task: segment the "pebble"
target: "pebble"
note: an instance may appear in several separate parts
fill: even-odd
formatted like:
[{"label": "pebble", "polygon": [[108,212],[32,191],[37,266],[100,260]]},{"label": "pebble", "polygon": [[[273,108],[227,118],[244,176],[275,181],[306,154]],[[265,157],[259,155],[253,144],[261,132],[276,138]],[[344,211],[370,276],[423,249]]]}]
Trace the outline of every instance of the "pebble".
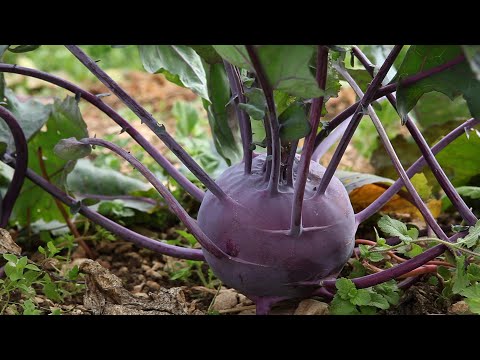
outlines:
[{"label": "pebble", "polygon": [[231,290],[227,290],[225,291],[221,291],[215,299],[212,309],[217,311],[230,309],[235,307],[238,303],[237,293],[235,291]]},{"label": "pebble", "polygon": [[470,314],[470,312],[468,304],[465,301],[461,300],[463,301],[459,301],[451,305],[448,310],[448,314],[454,314],[458,315],[463,314]]},{"label": "pebble", "polygon": [[253,303],[253,301],[252,301],[246,297],[246,296],[242,294],[238,294],[238,298],[239,302],[242,306],[246,306],[254,304]]},{"label": "pebble", "polygon": [[152,271],[155,271],[161,268],[163,268],[164,264],[160,262],[156,261],[153,261],[153,266],[151,268]]},{"label": "pebble", "polygon": [[163,277],[162,274],[156,271],[154,271],[151,269],[149,269],[145,274],[149,277],[154,278],[152,279],[158,280],[162,278]]},{"label": "pebble", "polygon": [[148,270],[149,272],[151,268],[147,265],[143,264],[141,265],[141,269],[147,273],[148,276]]},{"label": "pebble", "polygon": [[156,291],[160,290],[161,286],[157,283],[153,281],[150,280],[146,282],[146,285],[152,290]]},{"label": "pebble", "polygon": [[137,285],[134,286],[132,292],[134,294],[140,293],[142,290],[145,284],[143,281],[141,284]]},{"label": "pebble", "polygon": [[302,301],[301,301],[294,313],[294,315],[328,315],[329,311],[328,308],[328,304],[312,299],[307,299]]},{"label": "pebble", "polygon": [[134,296],[138,298],[149,299],[150,299],[149,295],[146,295],[148,294],[141,292],[137,292],[139,293],[133,293]]},{"label": "pebble", "polygon": [[118,270],[117,274],[120,276],[128,273],[129,271],[128,267],[124,266],[123,266]]},{"label": "pebble", "polygon": [[117,248],[113,251],[118,254],[125,253],[131,250],[133,246],[131,243],[126,243],[116,247]]},{"label": "pebble", "polygon": [[248,310],[244,310],[238,313],[238,315],[254,315],[256,314],[256,310],[254,309],[250,309]]}]

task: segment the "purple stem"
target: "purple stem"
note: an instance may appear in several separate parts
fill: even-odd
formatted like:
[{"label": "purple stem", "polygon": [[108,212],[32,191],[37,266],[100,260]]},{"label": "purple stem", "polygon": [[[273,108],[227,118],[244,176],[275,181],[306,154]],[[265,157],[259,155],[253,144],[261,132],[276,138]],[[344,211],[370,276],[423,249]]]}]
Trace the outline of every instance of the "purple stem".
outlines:
[{"label": "purple stem", "polygon": [[4,278],[5,274],[4,266],[1,266],[0,269],[0,279]]},{"label": "purple stem", "polygon": [[[366,208],[360,212],[356,214],[357,223],[361,223],[377,212],[402,188],[403,184],[402,178],[394,182],[385,192]],[[439,152],[461,135],[465,133],[465,129],[472,128],[480,123],[480,119],[470,119],[453,130],[431,148],[433,154],[437,154]],[[407,176],[410,178],[422,169],[426,164],[425,158],[422,155],[406,172]]]},{"label": "purple stem", "polygon": [[[421,254],[398,265],[378,273],[368,275],[354,279],[352,279],[357,288],[364,288],[373,286],[385,282],[403,275],[425,264],[429,261],[434,259],[442,254],[448,249],[444,244],[438,245],[425,251]],[[334,290],[336,280],[326,280],[321,285]],[[448,241],[453,242],[467,233],[462,231],[462,233],[458,233],[449,238]]]},{"label": "purple stem", "polygon": [[[297,175],[294,187],[294,195],[291,216],[290,231],[290,235],[295,236],[300,236],[302,229],[302,209],[307,178],[309,171],[312,154],[314,150],[314,145],[323,106],[324,96],[322,96],[313,100],[310,112],[310,123],[311,129],[309,134],[305,140],[300,161],[297,170]],[[325,91],[327,75],[328,57],[328,49],[324,46],[318,46],[317,57],[316,61],[317,69],[316,78],[319,88]]]},{"label": "purple stem", "polygon": [[[477,218],[465,203],[453,186],[433,154],[427,142],[412,119],[407,114],[406,123],[407,128],[420,149],[423,156],[426,160],[438,182],[448,197],[464,219],[471,225],[475,225]],[[358,47],[354,46],[353,48],[353,52],[369,73],[373,76],[373,66],[365,55],[361,51]],[[392,93],[386,96],[394,108],[397,110],[396,104],[396,98]]]},{"label": "purple stem", "polygon": [[146,139],[127,121],[114,110],[99,98],[91,93],[65,80],[50,74],[33,69],[7,64],[0,64],[0,72],[16,73],[26,76],[37,78],[56,85],[68,90],[77,95],[78,94],[87,101],[99,109],[111,118],[140,145],[148,152],[157,163],[161,166],[189,193],[196,199],[201,202],[204,196],[203,191],[198,188],[183,175]]},{"label": "purple stem", "polygon": [[[372,106],[368,105],[367,109],[371,119],[380,137],[382,143],[396,170],[413,199],[414,203],[421,213],[426,222],[440,239],[444,240],[448,240],[448,238],[435,219],[428,208],[424,203],[406,173],[391,143],[386,132],[381,123]],[[357,94],[360,97],[364,96],[363,92],[355,81],[344,67],[340,66],[336,66],[337,71],[341,74],[354,90]]]},{"label": "purple stem", "polygon": [[278,188],[280,172],[281,153],[280,134],[280,128],[278,119],[276,115],[275,103],[274,100],[272,87],[268,80],[255,48],[253,45],[245,45],[247,51],[258,79],[258,81],[264,93],[266,100],[268,110],[268,114],[265,118],[267,121],[266,127],[270,127],[271,133],[272,155],[272,159],[271,172],[268,187],[271,194],[274,195],[278,193]]},{"label": "purple stem", "polygon": [[290,151],[287,158],[286,165],[286,181],[287,185],[293,187],[293,167],[296,155],[299,140],[296,140],[291,142],[290,146]]},{"label": "purple stem", "polygon": [[[196,260],[205,261],[202,250],[196,249],[178,247],[160,242],[139,234],[118,224],[94,211],[80,203],[79,213],[92,221],[125,240],[130,241],[141,247],[147,248],[153,251],[174,257],[192,260]],[[66,194],[58,188],[31,170],[27,168],[26,177],[52,195],[67,205],[73,207],[78,205],[78,201]],[[10,166],[15,167],[15,160],[11,157],[5,154]]]},{"label": "purple stem", "polygon": [[[316,146],[314,152],[312,156],[312,161],[318,162],[333,145],[345,132],[348,125],[351,120],[351,116],[344,121],[332,132],[322,141],[319,141],[318,146]],[[317,141],[317,138],[314,140]]]},{"label": "purple stem", "polygon": [[79,48],[74,45],[65,45],[68,50],[86,67],[132,111],[137,115],[178,158],[218,199],[223,200],[229,197],[224,192],[214,181],[171,136],[166,130],[164,125],[159,124],[139,103],[128,94],[105,72],[87,55]]},{"label": "purple stem", "polygon": [[420,280],[421,276],[413,276],[415,277],[410,277],[401,281],[397,285],[399,289],[405,290],[410,287],[416,283]]},{"label": "purple stem", "polygon": [[[450,68],[460,63],[465,60],[464,55],[461,55],[456,58],[446,63],[423,72],[408,77],[400,81],[401,86],[405,87],[409,86],[430,76]],[[321,139],[325,137],[325,131],[333,131],[337,126],[350,116],[354,114],[360,103],[360,101],[358,101],[339,114],[329,122],[329,128],[326,130],[322,130],[317,136],[315,144],[315,149],[320,143]],[[380,88],[375,95],[373,100],[376,100],[391,93],[395,92],[399,84],[400,83],[394,83],[387,85]]]},{"label": "purple stem", "polygon": [[117,145],[102,139],[92,138],[87,138],[80,140],[80,143],[97,146],[101,146],[109,149],[126,160],[135,168],[150,182],[166,201],[169,208],[185,225],[189,231],[193,234],[203,248],[204,248],[213,255],[219,258],[227,256],[224,252],[217,247],[204,233],[200,228],[195,220],[188,215],[188,214],[177,200],[168,190],[155,176],[152,172],[137,159],[124,149]]},{"label": "purple stem", "polygon": [[135,196],[131,195],[110,195],[90,194],[75,194],[76,197],[83,200],[83,199],[104,200],[128,200],[145,202],[155,206],[161,205],[162,204],[158,201],[154,199],[146,197]]},{"label": "purple stem", "polygon": [[0,105],[0,117],[4,120],[11,131],[15,146],[17,166],[7,191],[1,203],[0,212],[0,227],[4,229],[7,225],[16,200],[18,197],[24,181],[28,164],[28,154],[27,141],[21,127],[18,122],[10,111]]},{"label": "purple stem", "polygon": [[242,139],[244,164],[245,167],[244,174],[251,174],[252,158],[252,152],[251,148],[252,140],[252,133],[251,124],[249,116],[246,112],[239,108],[238,104],[246,104],[247,102],[244,93],[243,85],[239,77],[238,69],[231,64],[224,60],[224,64],[229,81],[232,94],[232,96],[236,98],[234,102],[240,129]]},{"label": "purple stem", "polygon": [[395,45],[375,77],[368,87],[364,97],[360,101],[346,130],[323,176],[319,185],[317,192],[318,195],[322,195],[328,186],[349,143],[362,117],[364,111],[371,102],[374,101],[375,95],[382,84],[382,82],[403,46],[404,45]]}]

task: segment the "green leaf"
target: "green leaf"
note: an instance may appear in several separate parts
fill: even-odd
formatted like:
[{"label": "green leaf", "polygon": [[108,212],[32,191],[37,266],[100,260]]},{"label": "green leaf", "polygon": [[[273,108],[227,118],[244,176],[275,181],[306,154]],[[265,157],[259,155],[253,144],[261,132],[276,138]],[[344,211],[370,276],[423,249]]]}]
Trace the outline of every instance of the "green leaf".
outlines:
[{"label": "green leaf", "polygon": [[305,112],[305,108],[302,104],[298,103],[292,103],[282,114],[278,119],[281,125],[280,132],[280,137],[283,142],[289,142],[297,140],[304,137],[308,135],[311,129],[307,116]]},{"label": "green leaf", "polygon": [[336,315],[352,315],[359,314],[359,312],[356,307],[356,306],[352,304],[349,300],[345,300],[339,297],[335,296],[331,303],[330,302],[329,310],[331,314]]},{"label": "green leaf", "polygon": [[248,53],[244,45],[213,45],[213,47],[220,56],[235,66],[253,71],[253,66],[252,68]]},{"label": "green leaf", "polygon": [[97,167],[90,161],[86,159],[82,159],[77,161],[75,168],[67,177],[67,186],[69,190],[76,193],[110,195],[127,195],[135,191],[145,191],[151,188],[150,185],[142,181],[127,176],[115,170]]},{"label": "green leaf", "polygon": [[[460,95],[466,99],[471,115],[474,117],[480,116],[480,103],[477,95],[480,90],[480,84],[475,77],[467,62],[463,62],[444,71],[431,76],[407,87],[399,86],[397,92],[398,109],[402,117],[406,116],[413,108],[423,94],[433,91],[437,91],[447,95],[451,100]],[[443,64],[461,55],[462,51],[459,46],[442,46],[412,45],[408,51],[402,64],[399,69],[395,80],[401,80],[407,77]]]},{"label": "green leaf", "polygon": [[[277,116],[280,116],[289,106],[295,102],[296,98],[296,97],[290,95],[282,91],[276,90],[273,91],[273,92],[276,109]],[[263,91],[262,94],[263,96]]]},{"label": "green leaf", "polygon": [[185,137],[197,135],[194,133],[196,126],[200,120],[199,114],[196,108],[191,103],[183,101],[176,101],[173,105],[172,110],[172,114],[176,121],[176,133],[178,136]]},{"label": "green leaf", "polygon": [[432,195],[432,188],[429,184],[427,179],[424,173],[416,173],[411,179],[411,181],[413,185],[422,199],[423,201],[430,199]]},{"label": "green leaf", "polygon": [[42,290],[46,297],[53,301],[61,301],[62,299],[61,295],[59,293],[56,285],[52,282],[50,277],[46,274],[43,278],[44,282]]},{"label": "green leaf", "polygon": [[191,234],[183,230],[178,230],[177,228],[176,232],[188,241],[191,246],[193,247],[197,242],[196,238]]},{"label": "green leaf", "polygon": [[180,86],[189,88],[205,100],[210,101],[208,93],[206,74],[200,56],[190,47],[183,45],[139,45],[140,56],[145,70],[151,73],[162,73],[170,81]]},{"label": "green leaf", "polygon": [[212,133],[216,150],[226,161],[230,165],[239,161],[242,154],[242,151],[239,145],[239,136],[238,121],[233,106],[229,105],[230,99],[230,88],[227,76],[223,64],[211,64],[207,70],[208,89],[211,105],[204,101],[204,106],[207,111],[208,119]]},{"label": "green leaf", "polygon": [[442,167],[454,186],[457,187],[467,185],[472,177],[480,173],[480,161],[477,160],[480,158],[480,138],[474,133],[468,137],[464,135],[461,136],[448,145],[448,150],[440,152],[436,157],[439,163]]},{"label": "green leaf", "polygon": [[355,285],[352,281],[352,280],[345,278],[338,278],[336,282],[337,293],[342,299],[347,300],[354,298],[357,295],[358,291],[355,286]]},{"label": "green leaf", "polygon": [[348,72],[359,86],[361,90],[365,93],[369,85],[372,81],[372,77],[370,75],[366,70],[362,69],[347,69]]},{"label": "green leaf", "polygon": [[79,273],[79,269],[78,265],[75,265],[70,271],[69,269],[68,276],[67,274],[69,280],[77,280]]},{"label": "green leaf", "polygon": [[415,227],[411,227],[407,232],[408,236],[413,240],[417,240],[418,238],[419,232],[417,228]]},{"label": "green leaf", "polygon": [[378,221],[378,225],[381,230],[387,235],[394,237],[398,237],[402,241],[407,241],[407,242],[412,240],[411,236],[408,234],[408,230],[406,225],[400,221],[390,218],[387,214]]},{"label": "green leaf", "polygon": [[371,295],[369,291],[364,289],[358,289],[357,292],[356,296],[350,300],[352,304],[361,306],[368,305],[370,304],[371,300]]},{"label": "green leaf", "polygon": [[477,80],[480,80],[480,45],[462,45],[462,48],[465,55],[469,63],[471,70],[475,73]]},{"label": "green leaf", "polygon": [[28,262],[28,258],[25,256],[19,259],[16,265],[17,269],[22,270],[24,269]]},{"label": "green leaf", "polygon": [[[428,131],[429,127],[436,125],[441,125],[453,120],[456,121],[467,121],[471,116],[466,101],[462,97],[458,97],[452,100],[447,96],[437,91],[433,91],[423,95],[416,104],[414,113],[417,121],[424,130]],[[381,117],[382,121],[383,123],[383,118]]]},{"label": "green leaf", "polygon": [[[315,79],[310,70],[310,61],[314,54],[314,47],[306,45],[259,45],[256,49],[259,58],[268,79],[273,89],[281,90],[290,95],[305,98],[312,98],[321,96],[325,93],[319,88]],[[221,56],[234,65],[254,71],[247,52],[243,45],[214,45],[214,47]]]},{"label": "green leaf", "polygon": [[[25,102],[19,101],[11,89],[5,89],[5,97],[7,101],[7,105],[6,107],[13,115],[19,123],[28,141],[35,134],[39,131],[48,119],[50,114],[51,109],[51,105],[44,105],[39,102],[32,99]],[[8,151],[14,151],[14,140],[9,129],[4,121],[0,121],[0,143],[6,143]],[[4,99],[0,99],[1,102]]]},{"label": "green leaf", "polygon": [[447,267],[443,266],[439,266],[437,269],[438,274],[446,281],[447,281],[452,278],[452,274],[450,270]]},{"label": "green leaf", "polygon": [[21,306],[22,306],[23,310],[23,315],[37,315],[41,314],[41,311],[37,309],[35,304],[34,304],[32,300],[28,299],[26,300],[25,300]]},{"label": "green leaf", "polygon": [[262,90],[258,88],[250,88],[244,93],[248,100],[248,104],[239,104],[241,109],[245,111],[250,115],[252,119],[257,120],[263,120],[265,113],[267,105],[266,104],[266,100],[264,94]]},{"label": "green leaf", "polygon": [[462,292],[468,285],[469,281],[466,274],[465,267],[465,257],[464,255],[456,258],[456,272],[454,273],[453,280],[453,284],[452,291],[454,294],[458,294]]},{"label": "green leaf", "polygon": [[237,162],[240,158],[242,151],[239,144],[240,137],[239,132],[238,121],[234,107],[230,102],[230,90],[225,70],[221,64],[213,64],[207,71],[210,98],[212,103],[209,106],[205,100],[203,105],[207,111],[209,124],[213,134],[215,147],[217,151],[227,162],[230,165]]},{"label": "green leaf", "polygon": [[377,308],[376,308],[372,306],[362,306],[360,309],[360,314],[363,315],[375,315],[377,312]]},{"label": "green leaf", "polygon": [[351,279],[359,277],[366,275],[366,270],[362,263],[358,260],[357,259],[353,259],[351,263],[352,268],[353,268],[348,277],[349,278]]},{"label": "green leaf", "polygon": [[12,254],[3,254],[3,258],[8,261],[13,263],[16,264],[18,260],[17,256]]},{"label": "green leaf", "polygon": [[468,197],[472,199],[480,199],[480,187],[472,186],[463,186],[456,188],[456,189],[459,195],[461,195],[463,197]]},{"label": "green leaf", "polygon": [[463,238],[457,240],[457,243],[465,244],[467,248],[471,248],[476,245],[480,236],[480,220],[478,220],[475,225],[476,226],[471,226],[469,229],[469,233]]},{"label": "green leaf", "polygon": [[27,269],[34,271],[38,271],[38,272],[42,270],[35,265],[33,264],[28,264],[24,267]]},{"label": "green leaf", "polygon": [[61,251],[61,250],[56,247],[53,242],[54,241],[51,241],[47,243],[47,247],[50,254],[50,257],[52,257],[54,256]]},{"label": "green leaf", "polygon": [[11,46],[7,49],[11,52],[14,53],[20,53],[29,52],[35,50],[41,46],[42,45],[19,45],[13,48],[12,49],[12,45],[9,45]]},{"label": "green leaf", "polygon": [[194,49],[197,54],[209,64],[222,63],[222,58],[216,51],[212,45],[189,45],[190,47]]},{"label": "green leaf", "polygon": [[480,315],[480,298],[467,298],[465,301],[469,307],[469,308],[472,313]]},{"label": "green leaf", "polygon": [[[55,155],[53,150],[55,146],[61,139],[73,137],[79,139],[88,137],[87,128],[74,97],[66,97],[63,101],[56,99],[51,108],[46,126],[46,130],[39,131],[31,139],[28,144],[29,156],[28,163],[28,167],[38,174],[42,174],[37,154],[39,149],[42,149],[44,166],[51,180],[54,184],[62,188],[65,186],[64,171],[68,171],[67,167],[68,161],[62,159]],[[58,209],[52,196],[41,188],[26,180],[20,195],[15,204],[13,215],[13,219],[17,221],[22,226],[36,222],[38,220],[43,220],[46,222],[57,220],[63,222],[64,220]]]},{"label": "green leaf", "polygon": [[407,251],[405,254],[407,257],[412,258],[422,253],[423,252],[423,248],[420,246],[414,243],[409,244],[409,245],[411,248],[411,250]]},{"label": "green leaf", "polygon": [[83,143],[79,141],[73,137],[69,138],[63,139],[58,142],[55,146],[53,150],[55,154],[59,157],[64,160],[76,160],[90,155],[92,149],[90,145]]},{"label": "green leaf", "polygon": [[120,200],[114,200],[112,201],[106,201],[102,202],[98,208],[98,212],[106,217],[121,218],[134,217],[135,213],[132,209],[125,207],[123,202]]},{"label": "green leaf", "polygon": [[370,301],[369,305],[375,307],[385,310],[389,308],[390,306],[389,302],[381,295],[373,292],[369,294],[372,296],[371,297],[371,301]]},{"label": "green leaf", "polygon": [[478,298],[480,301],[480,284],[474,284],[476,285],[469,286],[464,289],[461,292],[460,290],[460,295],[464,296],[468,298]]},{"label": "green leaf", "polygon": [[471,281],[480,281],[480,266],[474,263],[470,263],[467,268],[467,276],[470,282]]}]

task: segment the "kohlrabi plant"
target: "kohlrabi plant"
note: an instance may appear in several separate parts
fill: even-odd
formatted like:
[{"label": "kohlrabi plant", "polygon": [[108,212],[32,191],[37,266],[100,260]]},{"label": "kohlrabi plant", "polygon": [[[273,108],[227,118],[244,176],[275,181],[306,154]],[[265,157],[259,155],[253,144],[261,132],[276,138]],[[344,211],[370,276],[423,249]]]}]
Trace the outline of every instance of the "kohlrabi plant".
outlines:
[{"label": "kohlrabi plant", "polygon": [[[180,161],[205,186],[206,192],[196,186],[169,161],[127,121],[97,96],[59,77],[37,70],[4,63],[0,63],[0,73],[14,73],[47,81],[72,92],[77,103],[82,99],[95,106],[114,120],[126,132],[194,198],[201,202],[197,220],[191,217],[167,188],[145,165],[122,147],[103,139],[81,135],[64,136],[55,146],[55,155],[62,160],[65,174],[72,170],[76,160],[89,155],[94,148],[103,147],[111,150],[138,170],[161,195],[167,205],[199,242],[201,249],[176,246],[154,240],[126,228],[94,211],[85,203],[28,168],[28,138],[41,128],[28,129],[23,118],[17,118],[8,102],[0,108],[0,116],[6,123],[12,135],[0,136],[2,160],[16,170],[2,203],[0,225],[5,228],[25,177],[77,212],[122,238],[166,255],[187,259],[207,261],[214,273],[223,283],[240,291],[257,304],[257,314],[267,314],[274,303],[285,299],[310,297],[316,295],[332,300],[337,289],[343,292],[335,298],[335,307],[348,305],[351,311],[366,312],[394,301],[384,299],[380,288],[363,292],[356,290],[388,282],[422,266],[446,251],[477,256],[478,230],[477,219],[456,190],[435,157],[447,145],[478,124],[480,88],[478,62],[480,51],[476,46],[410,46],[394,45],[382,62],[373,65],[360,47],[337,45],[179,45],[139,46],[140,57],[147,72],[164,74],[167,79],[192,90],[201,97],[207,113],[217,151],[230,166],[214,180],[199,166],[159,122],[109,76],[100,65],[77,46],[67,45],[67,49],[116,96],[139,117]],[[337,278],[354,251],[356,231],[359,225],[381,209],[404,186],[427,224],[430,239],[437,241],[437,245],[389,269],[336,284]],[[381,196],[360,212],[354,213],[345,185],[334,174],[363,116],[368,116],[399,177]],[[474,118],[463,123],[430,147],[409,113],[423,94],[435,90],[453,98],[462,94]],[[428,164],[441,187],[466,224],[463,230],[448,238],[409,179]],[[373,105],[384,99],[396,109],[422,155],[408,170],[404,169]],[[340,77],[355,90],[359,101],[328,121],[320,121],[326,114],[325,103],[340,90]],[[417,243],[418,233],[398,225],[386,229],[387,234],[404,242]],[[338,145],[327,167],[321,166],[317,161],[339,139]],[[396,245],[382,248],[382,243],[365,251],[388,251]],[[0,55],[8,49],[18,51],[19,47],[0,46]],[[355,61],[366,69],[352,71]]]}]

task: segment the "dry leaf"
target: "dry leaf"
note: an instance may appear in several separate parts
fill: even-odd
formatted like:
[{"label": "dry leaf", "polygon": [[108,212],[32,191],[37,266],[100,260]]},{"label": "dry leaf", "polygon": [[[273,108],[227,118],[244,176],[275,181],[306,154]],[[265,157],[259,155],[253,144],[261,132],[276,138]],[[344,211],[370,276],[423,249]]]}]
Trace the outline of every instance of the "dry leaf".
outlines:
[{"label": "dry leaf", "polygon": [[10,234],[7,230],[0,228],[0,255],[7,254],[13,254],[19,256],[21,255],[21,249],[13,240]]}]

